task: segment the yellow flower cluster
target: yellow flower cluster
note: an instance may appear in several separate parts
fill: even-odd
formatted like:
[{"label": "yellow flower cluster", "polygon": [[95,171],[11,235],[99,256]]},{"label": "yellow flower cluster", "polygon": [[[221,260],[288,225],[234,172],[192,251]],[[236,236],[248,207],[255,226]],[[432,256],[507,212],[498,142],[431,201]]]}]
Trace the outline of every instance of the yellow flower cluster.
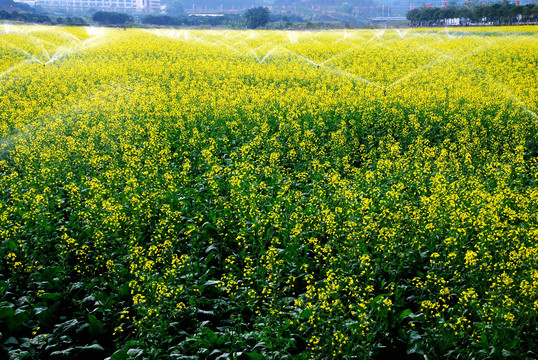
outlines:
[{"label": "yellow flower cluster", "polygon": [[[419,30],[373,30],[304,32],[177,30],[127,30],[0,25],[0,237],[9,271],[38,271],[53,253],[64,268],[87,280],[97,277],[129,285],[133,315],[126,318],[146,334],[156,334],[184,317],[199,325],[206,318],[248,333],[267,326],[275,330],[263,334],[267,346],[295,346],[317,359],[355,354],[366,359],[380,349],[385,335],[400,332],[404,338],[417,329],[435,339],[449,334],[458,338],[462,358],[468,356],[497,330],[508,326],[517,335],[535,326],[538,307],[538,137],[538,44],[534,27],[514,27],[501,34],[499,29]],[[286,343],[284,333],[295,336]],[[113,329],[119,337],[124,328]]]}]

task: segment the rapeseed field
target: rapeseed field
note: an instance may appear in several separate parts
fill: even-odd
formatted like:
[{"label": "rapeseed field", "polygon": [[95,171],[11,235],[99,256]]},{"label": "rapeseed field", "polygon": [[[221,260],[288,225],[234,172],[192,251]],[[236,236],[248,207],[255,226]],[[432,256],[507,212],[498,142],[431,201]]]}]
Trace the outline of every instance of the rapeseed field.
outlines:
[{"label": "rapeseed field", "polygon": [[314,32],[79,28],[9,25],[0,25],[0,355],[3,359],[340,359],[409,358],[448,359],[537,358],[538,348],[538,31],[536,27],[318,31]]}]

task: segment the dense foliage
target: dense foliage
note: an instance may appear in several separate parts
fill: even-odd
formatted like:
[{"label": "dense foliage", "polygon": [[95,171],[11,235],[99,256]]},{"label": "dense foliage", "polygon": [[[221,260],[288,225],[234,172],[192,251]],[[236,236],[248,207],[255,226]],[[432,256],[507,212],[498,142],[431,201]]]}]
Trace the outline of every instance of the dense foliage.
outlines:
[{"label": "dense foliage", "polygon": [[226,14],[221,16],[179,16],[157,15],[150,15],[146,16],[141,20],[145,24],[167,26],[176,26],[180,25],[185,26],[212,26],[210,27],[224,26],[228,28],[245,28],[245,20],[240,15],[230,14]]},{"label": "dense foliage", "polygon": [[183,22],[180,18],[166,15],[147,15],[142,19],[142,23],[144,24],[161,25],[173,26],[177,25],[181,25]]},{"label": "dense foliage", "polygon": [[26,22],[33,23],[50,23],[51,19],[49,16],[41,14],[37,14],[25,12],[10,11],[0,10],[0,20],[13,20]]},{"label": "dense foliage", "polygon": [[68,16],[64,17],[59,17],[55,19],[56,23],[59,24],[63,24],[67,26],[87,26],[89,25],[84,18],[83,18],[76,16]]},{"label": "dense foliage", "polygon": [[505,24],[513,24],[522,21],[538,21],[538,5],[529,4],[520,6],[504,2],[506,3],[494,3],[494,4],[469,7],[449,7],[445,8],[431,7],[426,7],[414,9],[409,11],[406,16],[408,20],[412,21],[415,25],[421,23],[424,25],[436,25],[443,24],[446,19],[451,19],[455,18],[464,19],[473,23],[492,23],[500,25]]},{"label": "dense foliage", "polygon": [[138,30],[3,25],[0,34],[0,357],[13,359],[134,358],[212,359],[403,358],[535,358],[537,353],[538,267],[538,43],[534,27],[313,32]]},{"label": "dense foliage", "polygon": [[92,20],[102,25],[122,25],[129,21],[133,20],[128,14],[115,12],[101,11],[97,11],[92,16]]},{"label": "dense foliage", "polygon": [[248,29],[254,29],[265,26],[269,21],[270,16],[270,12],[268,8],[264,7],[258,7],[256,8],[252,8],[247,10],[245,14],[246,24]]}]

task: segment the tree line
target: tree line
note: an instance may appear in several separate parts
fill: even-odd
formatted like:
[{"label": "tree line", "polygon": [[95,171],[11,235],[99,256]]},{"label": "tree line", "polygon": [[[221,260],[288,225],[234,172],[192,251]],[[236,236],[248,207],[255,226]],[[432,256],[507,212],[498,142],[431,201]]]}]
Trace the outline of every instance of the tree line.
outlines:
[{"label": "tree line", "polygon": [[[148,15],[142,18],[141,22],[148,25],[169,26],[225,26],[231,28],[244,28],[245,26],[252,29],[262,27],[268,23],[270,13],[268,9],[264,7],[249,9],[244,15],[226,14],[222,16],[188,16]],[[52,18],[46,15],[26,12],[10,11],[0,10],[0,20],[8,20],[21,21],[29,23],[61,24],[74,26],[89,25],[84,19],[77,16]],[[92,14],[92,21],[105,26],[124,26],[133,21],[133,17],[124,13],[99,11]]]},{"label": "tree line", "polygon": [[482,23],[486,24],[505,25],[515,24],[521,22],[534,22],[538,21],[538,5],[531,4],[525,5],[517,5],[504,2],[487,5],[439,8],[427,7],[419,8],[411,10],[406,15],[407,19],[411,21],[412,25],[434,26],[446,24],[448,19],[462,19],[461,24],[478,24]]},{"label": "tree line", "polygon": [[[238,28],[247,27],[252,29],[265,26],[269,20],[269,9],[261,7],[259,8],[249,9],[244,16],[232,14],[228,14],[220,16],[181,16],[159,15],[148,15],[142,18],[141,22],[147,25],[170,26],[224,26],[232,28]],[[127,14],[112,12],[105,12],[99,11],[92,16],[92,20],[102,25],[114,26],[119,25],[123,26],[127,22],[131,22],[132,18]]]},{"label": "tree line", "polygon": [[243,22],[240,15],[228,14],[220,16],[188,16],[184,15],[180,16],[160,15],[147,15],[141,19],[141,23],[148,25],[167,26],[223,26],[231,28],[242,28]]},{"label": "tree line", "polygon": [[51,23],[52,19],[49,16],[40,14],[31,13],[14,11],[10,11],[0,10],[0,20],[6,20],[19,21],[33,23]]},{"label": "tree line", "polygon": [[189,26],[202,26],[206,25],[211,26],[225,26],[231,28],[241,28],[245,26],[252,29],[265,26],[269,22],[270,14],[269,8],[264,7],[258,7],[256,8],[248,9],[244,15],[227,14],[220,16],[181,16],[159,15],[150,15],[146,16],[142,19],[142,23],[151,25],[172,26],[184,25]]}]

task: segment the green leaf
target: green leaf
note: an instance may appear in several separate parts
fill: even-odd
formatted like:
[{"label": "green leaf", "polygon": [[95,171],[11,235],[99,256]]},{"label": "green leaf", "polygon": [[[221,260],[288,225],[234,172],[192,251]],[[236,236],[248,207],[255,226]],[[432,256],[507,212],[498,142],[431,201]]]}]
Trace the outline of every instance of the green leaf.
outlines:
[{"label": "green leaf", "polygon": [[42,299],[46,299],[54,301],[56,301],[60,299],[62,295],[59,293],[46,293],[42,295],[41,296]]},{"label": "green leaf", "polygon": [[47,310],[49,308],[46,306],[39,306],[34,309],[35,313],[35,315],[38,315]]},{"label": "green leaf", "polygon": [[206,264],[210,264],[215,256],[216,252],[210,252],[208,256],[205,258],[204,263]]},{"label": "green leaf", "polygon": [[200,358],[195,355],[190,356],[181,354],[174,353],[170,354],[170,356],[171,359],[184,360],[197,360]]},{"label": "green leaf", "polygon": [[217,251],[218,253],[218,249],[215,244],[210,245],[207,249],[206,247],[205,254],[207,254],[213,251]]},{"label": "green leaf", "polygon": [[31,359],[32,357],[31,353],[27,351],[23,351],[19,353],[18,358],[20,360],[27,359]]},{"label": "green leaf", "polygon": [[5,245],[8,250],[14,250],[18,249],[18,246],[16,242],[12,240],[8,240]]},{"label": "green leaf", "polygon": [[65,334],[74,330],[78,327],[78,322],[75,318],[71,320],[65,321],[66,322],[56,325],[55,328],[54,333],[59,334]]},{"label": "green leaf", "polygon": [[303,360],[310,359],[310,353],[306,351],[303,351],[303,352],[299,354],[292,357],[291,359],[294,360]]},{"label": "green leaf", "polygon": [[90,323],[89,331],[91,336],[102,335],[105,333],[105,330],[102,322],[98,319],[97,319],[95,315],[91,314],[88,315],[88,320]]},{"label": "green leaf", "polygon": [[407,350],[407,354],[411,355],[412,354],[418,354],[422,355],[424,354],[423,350],[419,347],[419,345],[415,343]]},{"label": "green leaf", "polygon": [[417,342],[422,339],[422,337],[418,332],[414,331],[412,331],[409,336],[411,344]]},{"label": "green leaf", "polygon": [[70,287],[69,292],[76,292],[78,290],[83,289],[84,285],[84,283],[82,282],[75,282],[77,283],[73,283]]},{"label": "green leaf", "polygon": [[9,286],[9,284],[5,281],[0,281],[0,296],[3,296],[5,292]]},{"label": "green leaf", "polygon": [[301,312],[300,318],[303,319],[307,319],[311,317],[313,313],[314,312],[310,309],[306,309]]},{"label": "green leaf", "polygon": [[100,322],[95,315],[91,314],[88,315],[88,320],[90,324],[94,324]]},{"label": "green leaf", "polygon": [[32,345],[29,338],[22,338],[19,340],[23,343],[20,344],[20,348],[23,349],[28,349],[32,347]]},{"label": "green leaf", "polygon": [[17,308],[15,311],[15,316],[22,314],[24,314],[25,316],[23,317],[28,318],[27,310],[23,308]]},{"label": "green leaf", "polygon": [[23,321],[20,317],[14,316],[13,316],[5,319],[4,321],[7,326],[9,331],[7,332],[10,333],[15,332],[20,330],[22,326],[22,321]]},{"label": "green leaf", "polygon": [[197,309],[197,313],[202,315],[209,316],[213,316],[215,315],[213,310],[209,310]]},{"label": "green leaf", "polygon": [[130,357],[132,357],[136,358],[143,355],[143,350],[138,348],[132,348],[127,351],[127,355]]},{"label": "green leaf", "polygon": [[77,328],[76,333],[79,334],[84,333],[90,326],[90,324],[88,323],[80,323],[79,327]]},{"label": "green leaf", "polygon": [[68,348],[68,349],[56,351],[54,351],[49,355],[52,357],[58,357],[63,358],[61,357],[68,358],[72,358],[72,353],[74,349],[72,348]]},{"label": "green leaf", "polygon": [[510,350],[514,348],[519,342],[519,337],[518,339],[517,337],[513,339],[505,348],[505,349]]},{"label": "green leaf", "polygon": [[214,349],[209,355],[210,358],[213,358],[220,354],[222,354],[222,351],[218,349]]},{"label": "green leaf", "polygon": [[213,286],[217,285],[222,282],[218,280],[210,280],[206,281],[203,285],[204,286]]},{"label": "green leaf", "polygon": [[129,356],[125,350],[117,350],[110,358],[110,360],[126,360],[130,357]]},{"label": "green leaf", "polygon": [[53,308],[39,307],[39,312],[35,311],[38,319],[42,324],[51,325],[52,325],[53,321],[54,310]]},{"label": "green leaf", "polygon": [[15,314],[15,310],[11,307],[4,307],[0,308],[0,319],[3,319],[14,316]]},{"label": "green leaf", "polygon": [[412,314],[412,310],[410,309],[406,309],[404,310],[400,313],[398,317],[400,321],[400,322],[404,320],[405,318],[411,314]]},{"label": "green leaf", "polygon": [[481,335],[481,342],[484,349],[487,349],[489,345],[486,333],[484,331]]},{"label": "green leaf", "polygon": [[453,346],[455,341],[455,338],[454,334],[450,333],[446,333],[443,337],[439,343],[439,345],[442,351],[446,351],[447,350]]},{"label": "green leaf", "polygon": [[91,344],[93,345],[88,345],[76,348],[79,354],[86,354],[90,353],[103,352],[104,350],[104,348],[98,344]]},{"label": "green leaf", "polygon": [[124,297],[128,297],[130,294],[130,289],[128,284],[122,284],[124,285],[120,286],[119,291],[120,296]]},{"label": "green leaf", "polygon": [[205,339],[213,346],[216,342],[218,338],[218,337],[213,331],[208,328],[205,328],[201,329],[202,334],[206,335],[205,336]]},{"label": "green leaf", "polygon": [[379,294],[370,302],[370,306],[373,308],[375,308],[377,307],[380,300],[387,296],[386,294]]},{"label": "green leaf", "polygon": [[15,337],[11,336],[12,337],[8,337],[3,343],[5,345],[18,345],[19,343],[19,342]]},{"label": "green leaf", "polygon": [[344,323],[345,328],[348,329],[357,330],[361,328],[361,323],[355,320],[346,320]]}]

